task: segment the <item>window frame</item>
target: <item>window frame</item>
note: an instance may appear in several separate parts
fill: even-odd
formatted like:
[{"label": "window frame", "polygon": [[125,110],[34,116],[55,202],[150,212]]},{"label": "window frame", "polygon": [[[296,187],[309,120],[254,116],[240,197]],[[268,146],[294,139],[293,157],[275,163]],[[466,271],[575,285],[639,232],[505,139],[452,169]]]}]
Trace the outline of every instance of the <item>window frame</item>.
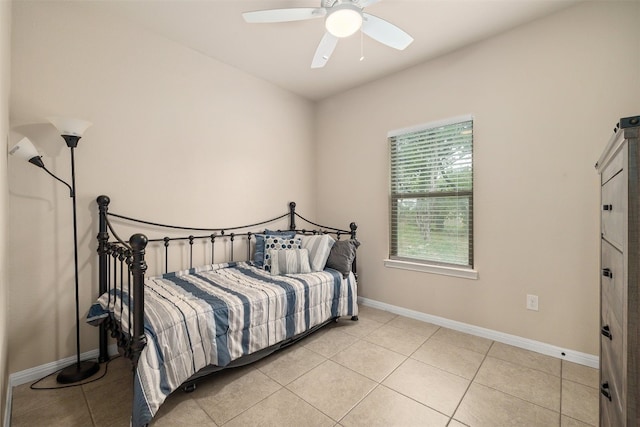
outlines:
[{"label": "window frame", "polygon": [[[404,269],[449,275],[466,278],[477,279],[478,275],[474,268],[475,264],[474,215],[474,168],[475,164],[474,147],[474,118],[472,114],[468,114],[395,130],[389,132],[387,140],[389,156],[389,258],[384,261],[385,266]],[[392,173],[393,168],[391,155],[392,145],[392,138],[398,137],[442,127],[461,124],[465,122],[471,122],[471,189],[460,191],[421,192],[411,193],[393,193]],[[394,224],[394,211],[398,200],[414,197],[421,199],[435,199],[443,197],[459,197],[468,200],[469,208],[469,217],[467,226],[468,232],[468,264],[443,262],[439,260],[430,259],[409,258],[398,255],[398,240],[393,231],[397,232],[398,226]]]}]

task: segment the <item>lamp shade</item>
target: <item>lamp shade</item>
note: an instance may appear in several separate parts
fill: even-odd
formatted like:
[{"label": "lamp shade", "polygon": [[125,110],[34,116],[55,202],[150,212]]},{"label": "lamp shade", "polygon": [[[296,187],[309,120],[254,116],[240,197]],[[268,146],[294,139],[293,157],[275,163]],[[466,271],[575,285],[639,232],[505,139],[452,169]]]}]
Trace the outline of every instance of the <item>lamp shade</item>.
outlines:
[{"label": "lamp shade", "polygon": [[79,119],[60,117],[48,117],[47,119],[55,126],[60,133],[60,135],[73,136],[81,137],[84,133],[92,124],[91,122]]},{"label": "lamp shade", "polygon": [[39,158],[40,156],[37,150],[31,141],[27,137],[23,137],[20,141],[11,148],[9,152],[10,155],[14,155],[25,160],[25,161],[29,161],[35,157]]},{"label": "lamp shade", "polygon": [[342,38],[347,37],[352,35],[360,29],[362,25],[362,14],[361,9],[351,4],[343,4],[332,7],[330,12],[325,21],[325,26],[328,32],[336,37]]}]

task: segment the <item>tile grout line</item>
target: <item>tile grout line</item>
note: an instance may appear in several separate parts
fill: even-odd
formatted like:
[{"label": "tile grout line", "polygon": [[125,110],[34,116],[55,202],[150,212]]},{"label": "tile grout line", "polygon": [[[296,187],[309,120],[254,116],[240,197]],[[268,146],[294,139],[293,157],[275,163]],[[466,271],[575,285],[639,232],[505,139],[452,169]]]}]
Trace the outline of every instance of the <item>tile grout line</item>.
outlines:
[{"label": "tile grout line", "polygon": [[[268,378],[276,383],[280,386],[280,388],[269,394],[255,403],[228,420],[222,423],[221,427],[222,426],[226,425],[234,419],[239,417],[259,404],[275,394],[285,388],[285,387],[281,385],[274,380],[269,377],[265,374],[261,372],[264,375]],[[217,425],[217,423],[212,419],[213,423]],[[210,419],[212,417],[207,414]]]},{"label": "tile grout line", "polygon": [[[419,401],[414,398],[403,393],[399,391],[382,384],[382,382],[392,375],[395,372],[405,363],[410,359],[420,363],[424,363],[416,359],[412,359],[411,356],[430,339],[434,336],[437,331],[441,329],[439,326],[430,336],[426,338],[424,342],[415,350],[411,354],[407,356],[400,353],[396,353],[401,355],[406,358],[402,362],[380,381],[375,388],[370,391],[367,395],[372,392],[380,386],[386,388],[391,391],[396,393],[422,406],[440,414],[451,419],[450,416],[424,403]],[[453,375],[457,375],[425,363],[427,365]],[[351,412],[361,401],[348,411]],[[345,418],[343,416],[340,421]],[[387,348],[380,346],[383,348]],[[391,351],[393,350],[387,349]],[[347,413],[345,416],[349,414]]]},{"label": "tile grout line", "polygon": [[562,404],[563,398],[562,400],[564,386],[563,385],[563,374],[564,364],[562,360],[561,359],[560,368],[560,392],[559,413],[559,426],[561,427],[562,425],[562,415],[563,413],[562,408]]},{"label": "tile grout line", "polygon": [[[382,382],[394,372],[405,362],[411,357],[386,348],[387,347],[379,346],[384,349],[391,351],[404,357],[405,359],[395,368],[388,374],[379,381],[371,378],[359,372],[332,359],[336,355],[343,351],[347,350],[360,341],[366,342],[373,345],[378,345],[363,339],[368,335],[369,335],[374,331],[388,324],[392,319],[391,319],[385,323],[379,322],[381,326],[362,336],[358,336],[346,333],[356,339],[356,340],[344,349],[335,354],[330,357],[322,356],[325,357],[325,361],[320,364],[330,361],[337,364],[342,367],[351,371],[356,374],[374,382],[375,382],[375,386],[370,390],[350,408],[347,411],[343,416],[336,420],[334,418],[300,396],[292,390],[291,390],[285,385],[283,387],[304,401],[312,407],[325,415],[337,423],[339,423],[347,416],[372,393],[380,386],[385,387]],[[433,335],[432,333],[430,336],[425,339],[425,342]],[[419,402],[422,406],[427,406]],[[293,383],[292,380],[289,384]],[[312,351],[314,350],[310,349],[308,350]],[[411,353],[412,355],[415,351]]]},{"label": "tile grout line", "polygon": [[[512,364],[553,376],[562,378],[562,371],[557,375],[543,369],[539,368],[535,366],[530,366],[508,358],[500,355],[494,354],[488,357],[490,357]],[[559,361],[561,365],[565,360],[555,358],[552,356],[545,355],[540,353],[534,353],[538,356],[547,357],[555,359]],[[498,344],[516,348],[517,349],[525,351],[532,352],[532,350],[521,349],[517,347],[507,344],[501,343],[497,341],[493,342]]]},{"label": "tile grout line", "polygon": [[[419,404],[440,413],[442,413],[414,399],[388,387],[381,383],[385,380],[395,372],[401,366],[408,360],[409,360],[414,353],[436,333],[440,328],[439,326],[429,337],[426,337],[424,342],[419,345],[417,349],[412,352],[407,356],[403,354],[399,353],[387,348],[365,340],[363,336],[358,339],[367,342],[373,345],[376,345],[386,350],[391,351],[404,357],[405,359],[397,366],[393,369],[387,375],[383,377],[380,381],[374,380],[354,370],[349,367],[339,364],[355,373],[376,382],[376,385],[368,392],[356,403],[348,410],[346,414],[341,417],[337,422],[339,423],[355,409],[359,404],[363,402],[365,398],[369,396],[375,390],[380,387],[384,387],[414,401]],[[382,325],[381,327],[388,324],[392,320]]]},{"label": "tile grout line", "polygon": [[[538,407],[555,413],[561,416],[561,413],[552,409],[546,407],[534,402],[532,402],[520,396],[514,395],[506,391],[484,384],[478,383],[481,386],[496,391],[500,393],[519,400],[521,401]],[[584,423],[584,421],[578,420]],[[488,357],[494,357],[492,356],[487,356]],[[576,419],[571,417],[569,418]]]},{"label": "tile grout line", "polygon": [[[287,387],[289,386],[283,386],[283,388],[297,397],[307,404],[311,407],[327,417],[336,423],[340,422],[335,420],[334,419],[334,418],[330,416],[330,415],[318,408],[310,402],[308,401],[303,397],[299,395],[292,390]],[[289,383],[290,384],[293,382]]]},{"label": "tile grout line", "polygon": [[466,389],[459,401],[450,418],[448,425],[453,419],[461,404],[478,374],[482,366],[486,360],[491,349],[496,342],[492,340],[491,344],[484,355],[482,361],[478,367],[475,373],[469,382],[469,384]]},{"label": "tile grout line", "polygon": [[216,426],[218,424],[213,419],[209,413],[202,407],[198,401],[198,399],[196,399],[190,396],[189,399],[191,399],[204,413]]},{"label": "tile grout line", "polygon": [[[331,358],[317,352],[310,348],[307,348],[303,343],[304,340],[302,340],[296,344],[305,349],[322,357],[324,360],[304,373],[298,376],[284,385],[281,384],[267,374],[261,371],[260,372],[267,377],[281,386],[280,389],[243,411],[243,413],[254,407],[261,402],[265,400],[270,396],[283,389],[294,395],[313,408],[326,416],[334,422],[339,423],[338,421],[307,400],[302,396],[298,395],[295,391],[291,390],[288,386],[300,378],[322,365],[328,361],[335,363]],[[356,340],[341,351],[348,349],[361,339],[360,337],[356,337],[350,334],[346,334],[352,337],[356,338]],[[351,411],[352,407],[347,413]],[[259,370],[261,369],[257,368],[255,369]],[[238,414],[235,418],[241,414]],[[338,364],[342,366],[344,365]],[[232,421],[230,420],[226,422]]]},{"label": "tile grout line", "polygon": [[89,413],[92,423],[93,427],[97,427],[97,425],[95,417],[92,410],[89,404],[85,389],[81,384],[80,387],[83,396],[84,402],[84,404],[86,408]]},{"label": "tile grout line", "polygon": [[[306,347],[303,343],[304,340],[301,340],[293,346],[303,348],[324,358],[322,362],[312,368],[308,371],[300,375],[285,385],[281,384],[276,380],[264,372],[258,367],[253,368],[280,386],[278,389],[271,393],[233,417],[222,424],[223,426],[248,411],[275,394],[276,393],[284,389],[293,394],[312,407],[325,415],[332,420],[335,421],[333,418],[300,396],[292,390],[288,388],[288,386],[307,373],[330,360],[330,358],[311,349]],[[350,334],[346,334],[352,337],[356,338],[356,340],[341,351],[348,349],[361,339],[360,337],[356,337]],[[212,421],[217,424],[198,402],[196,399],[193,399]],[[354,407],[358,405],[359,401]],[[352,407],[349,412],[353,409]]]},{"label": "tile grout line", "polygon": [[[293,390],[291,390],[288,386],[292,384],[298,379],[330,360],[327,356],[320,355],[325,358],[325,360],[310,370],[299,376],[295,380],[291,381],[286,385],[281,386],[285,389],[319,412],[327,417],[335,423],[339,423],[339,421],[334,419],[334,418],[307,400],[302,396],[301,396]],[[352,408],[346,413],[348,414],[353,408]],[[339,419],[343,419],[346,414],[344,416]],[[332,361],[334,363],[338,363],[333,361]]]},{"label": "tile grout line", "polygon": [[561,409],[562,387],[562,363],[561,366],[560,375],[555,375],[545,371],[522,364],[518,362],[497,357],[494,355],[489,355],[487,352],[487,356],[505,363],[516,366],[522,369],[526,369],[557,378],[560,382],[559,407],[558,411],[545,406],[539,403],[531,401],[524,397],[516,395],[504,390],[486,384],[478,383],[478,384],[504,394],[518,399],[522,401],[559,414],[561,419],[562,414]]},{"label": "tile grout line", "polygon": [[[347,366],[332,360],[334,362],[345,368],[350,370],[355,373],[375,382],[377,384],[359,400],[338,420],[334,420],[339,423],[343,420],[370,395],[381,386],[387,388],[381,383],[394,372],[404,363],[408,360],[410,356],[406,356],[403,354],[395,352],[395,351],[368,341],[364,339],[367,336],[373,332],[387,325],[398,316],[396,316],[384,323],[380,322],[381,326],[358,338],[357,341],[363,341],[379,347],[405,357],[405,359],[389,373],[380,380],[380,381],[372,379],[367,376],[362,374]],[[425,342],[429,339],[428,337]]]}]

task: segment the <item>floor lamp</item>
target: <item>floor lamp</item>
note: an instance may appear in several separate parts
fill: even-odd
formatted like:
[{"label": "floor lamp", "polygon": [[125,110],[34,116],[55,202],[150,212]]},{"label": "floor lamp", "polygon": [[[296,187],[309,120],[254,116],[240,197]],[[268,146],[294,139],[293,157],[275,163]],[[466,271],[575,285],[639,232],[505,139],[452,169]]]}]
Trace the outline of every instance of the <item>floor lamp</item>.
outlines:
[{"label": "floor lamp", "polygon": [[66,384],[81,381],[95,374],[99,369],[99,364],[94,361],[80,361],[80,334],[79,301],[78,247],[76,201],[75,166],[74,151],[79,140],[91,123],[83,120],[57,117],[52,117],[47,119],[56,127],[70,149],[71,161],[71,185],[56,176],[46,168],[37,150],[28,138],[23,138],[10,150],[10,154],[16,155],[41,168],[54,178],[64,184],[69,188],[72,201],[73,211],[74,253],[75,281],[75,305],[76,327],[76,363],[65,368],[57,375],[57,383]]}]

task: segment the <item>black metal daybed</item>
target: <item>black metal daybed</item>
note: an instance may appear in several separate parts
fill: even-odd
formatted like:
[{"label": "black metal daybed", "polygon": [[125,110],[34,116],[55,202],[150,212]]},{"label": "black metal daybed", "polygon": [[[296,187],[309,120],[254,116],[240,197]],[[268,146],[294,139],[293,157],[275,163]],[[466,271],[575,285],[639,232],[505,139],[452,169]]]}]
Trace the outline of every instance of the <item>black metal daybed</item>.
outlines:
[{"label": "black metal daybed", "polygon": [[[116,339],[120,353],[131,359],[134,371],[132,423],[134,427],[147,425],[170,393],[181,387],[190,392],[202,377],[223,369],[245,365],[289,345],[342,316],[357,320],[357,288],[355,272],[356,224],[351,222],[348,230],[320,225],[306,219],[295,211],[295,203],[289,203],[289,212],[278,217],[245,226],[201,229],[171,226],[135,219],[109,212],[109,197],[97,197],[99,209],[98,253],[99,257],[99,298],[90,310],[87,321],[100,327],[100,363],[108,360],[108,332]],[[163,229],[173,237],[148,238],[145,234],[137,233],[124,242],[113,228],[121,224],[138,224],[146,231]],[[159,250],[164,261],[164,274],[146,278],[148,250]],[[177,246],[188,261],[189,268],[169,273],[170,249]],[[193,267],[194,245],[197,252],[207,252],[208,265]],[[257,228],[284,221],[288,217],[288,230],[274,231]],[[206,235],[175,236],[175,230],[211,232]],[[297,229],[297,217],[316,229]],[[236,261],[237,248],[242,248],[247,260]],[[221,263],[219,258],[221,249],[229,256]]]}]

